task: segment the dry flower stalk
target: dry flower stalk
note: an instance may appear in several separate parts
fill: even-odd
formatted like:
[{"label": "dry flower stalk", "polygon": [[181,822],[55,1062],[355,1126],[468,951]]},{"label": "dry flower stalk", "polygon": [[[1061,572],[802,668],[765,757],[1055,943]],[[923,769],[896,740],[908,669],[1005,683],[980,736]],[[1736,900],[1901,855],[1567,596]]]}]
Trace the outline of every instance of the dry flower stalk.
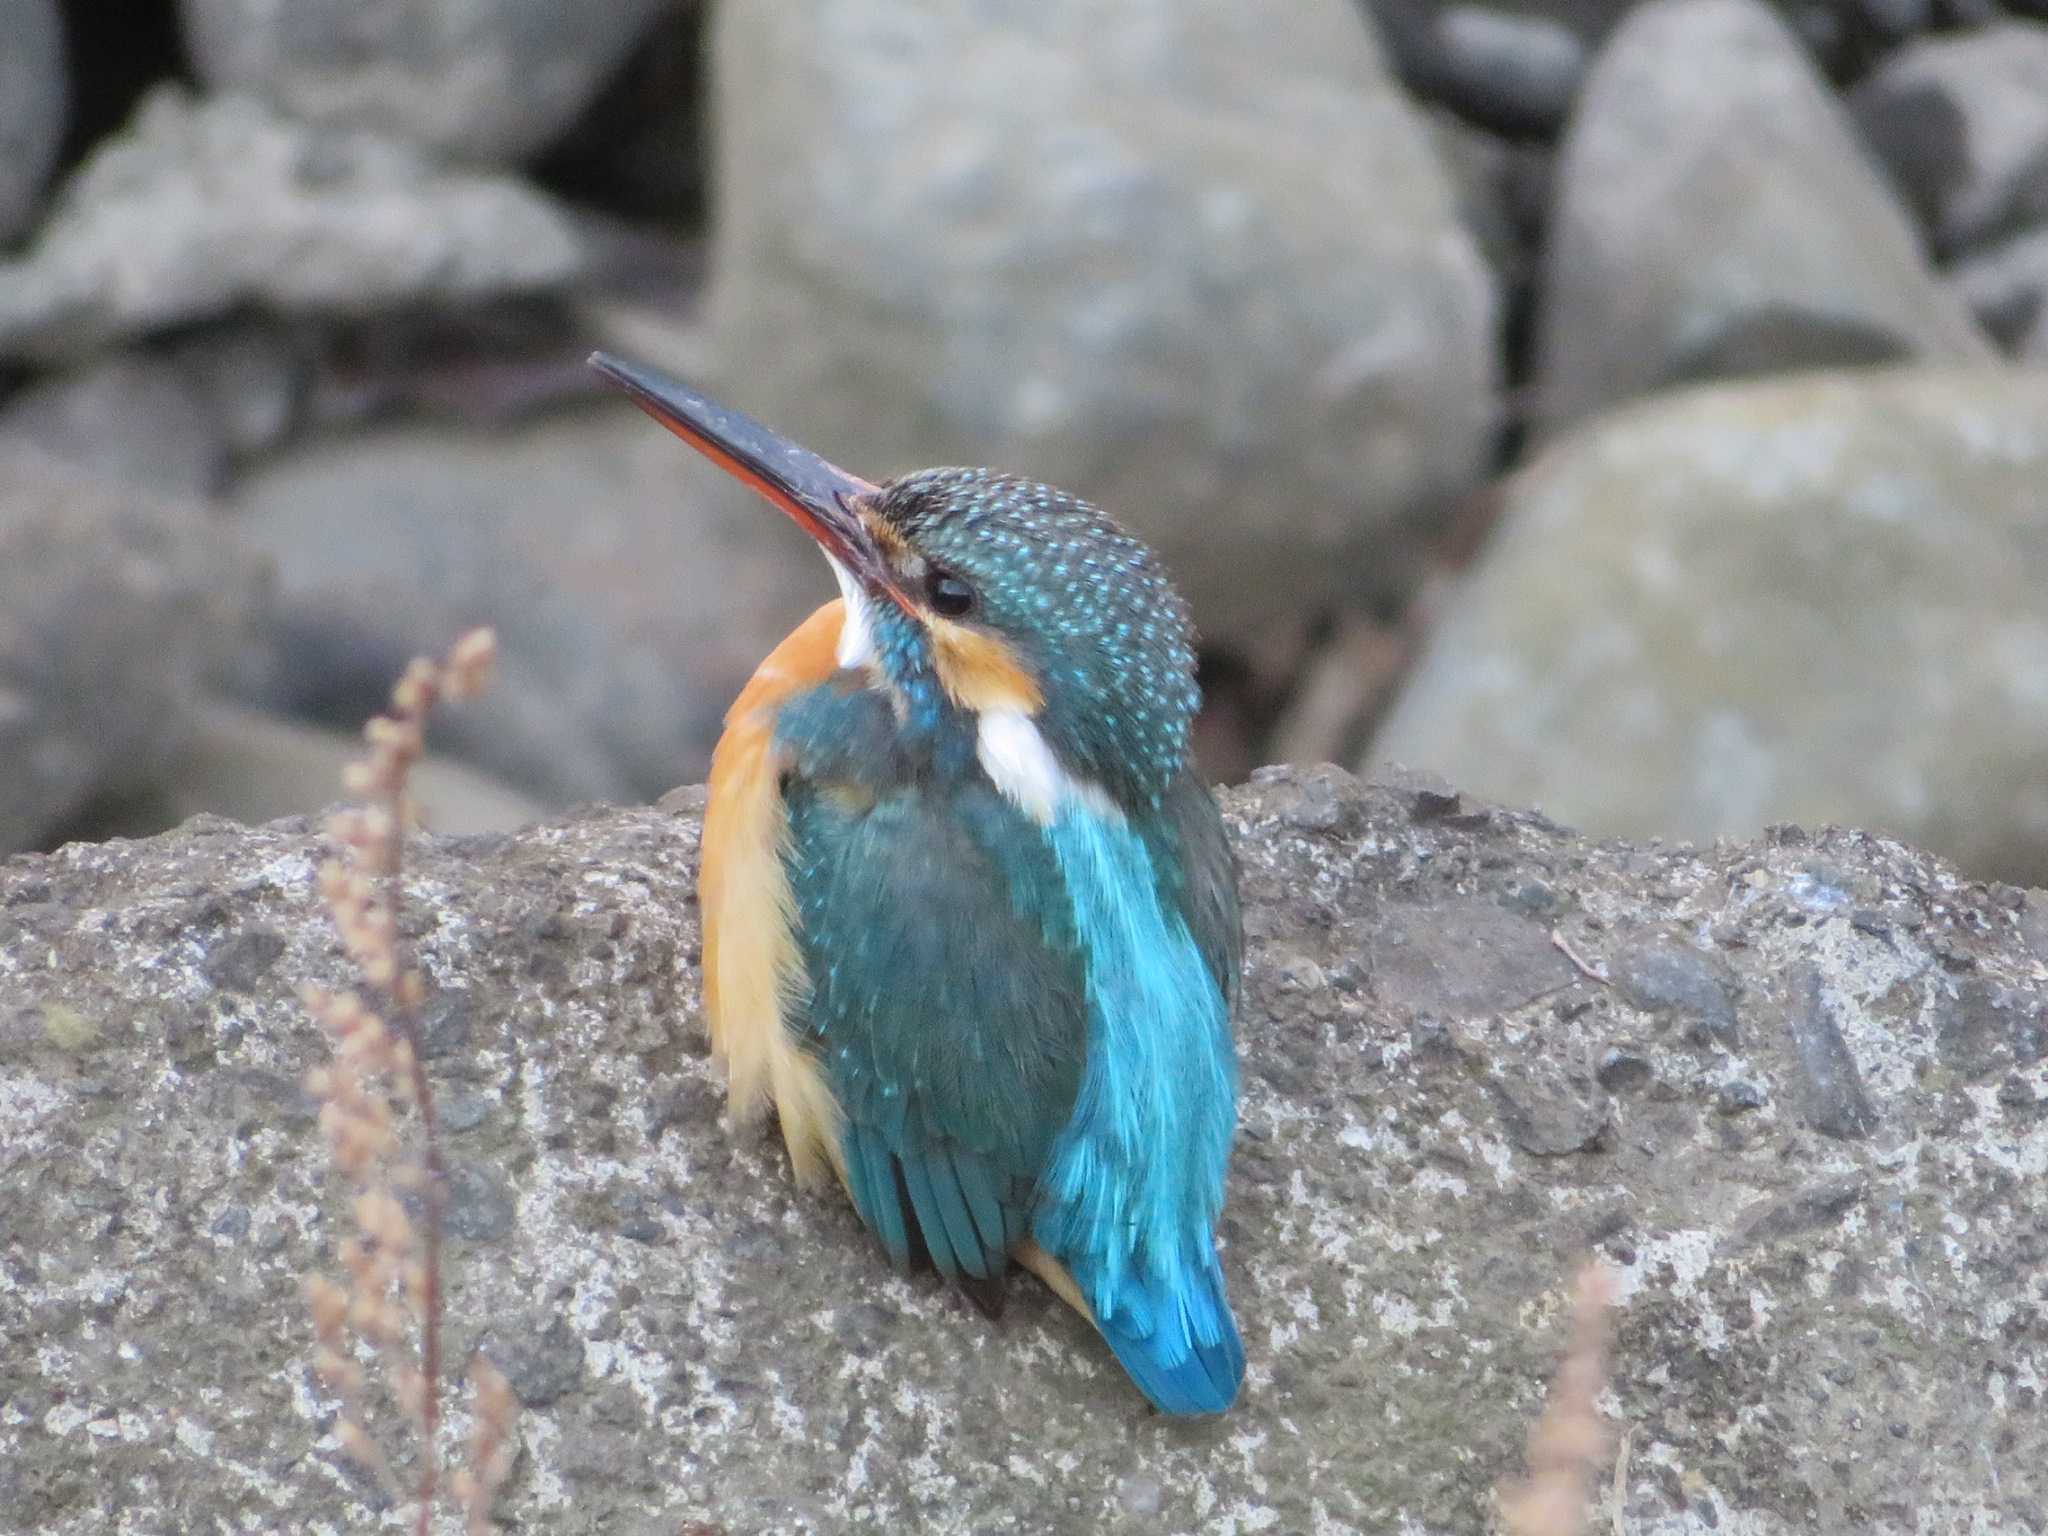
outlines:
[{"label": "dry flower stalk", "polygon": [[[392,692],[390,712],[366,723],[367,754],[344,770],[344,787],[369,804],[336,814],[329,829],[337,851],[318,871],[318,888],[368,994],[303,987],[301,1000],[332,1041],[333,1060],[307,1074],[307,1091],[320,1102],[319,1123],[335,1167],[351,1190],[355,1231],[336,1251],[346,1281],[316,1276],[305,1288],[316,1337],[315,1370],[342,1403],[338,1437],[345,1452],[399,1496],[389,1459],[367,1428],[366,1372],[354,1357],[358,1343],[379,1363],[387,1395],[403,1415],[420,1447],[415,1530],[425,1536],[440,1487],[441,1259],[445,1175],[432,1093],[420,1049],[425,979],[406,959],[399,920],[405,831],[418,820],[406,785],[424,749],[426,719],[437,702],[472,697],[484,687],[496,652],[491,630],[467,633],[441,662],[413,660]],[[470,1465],[451,1477],[448,1490],[471,1533],[488,1530],[490,1502],[511,1468],[510,1432],[517,1406],[503,1376],[481,1357],[473,1363],[474,1417]],[[409,1110],[418,1129],[413,1152],[402,1144],[398,1120]],[[398,1196],[416,1190],[422,1219],[416,1224]]]},{"label": "dry flower stalk", "polygon": [[1609,1311],[1614,1299],[1614,1277],[1595,1259],[1582,1266],[1575,1283],[1571,1341],[1547,1395],[1544,1411],[1530,1432],[1527,1450],[1529,1478],[1500,1495],[1502,1527],[1509,1536],[1579,1536],[1589,1528],[1591,1488],[1596,1467],[1608,1449],[1608,1433],[1596,1403],[1604,1384]]}]

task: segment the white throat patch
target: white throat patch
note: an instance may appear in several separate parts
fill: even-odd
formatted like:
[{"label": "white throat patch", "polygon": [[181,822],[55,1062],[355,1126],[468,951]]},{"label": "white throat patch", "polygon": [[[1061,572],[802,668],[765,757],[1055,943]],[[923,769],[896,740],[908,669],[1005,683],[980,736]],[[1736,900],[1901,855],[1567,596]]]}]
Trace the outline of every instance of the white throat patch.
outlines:
[{"label": "white throat patch", "polygon": [[844,602],[845,612],[836,652],[837,665],[843,669],[865,668],[875,660],[873,630],[868,597],[856,579],[835,557],[827,555]]}]

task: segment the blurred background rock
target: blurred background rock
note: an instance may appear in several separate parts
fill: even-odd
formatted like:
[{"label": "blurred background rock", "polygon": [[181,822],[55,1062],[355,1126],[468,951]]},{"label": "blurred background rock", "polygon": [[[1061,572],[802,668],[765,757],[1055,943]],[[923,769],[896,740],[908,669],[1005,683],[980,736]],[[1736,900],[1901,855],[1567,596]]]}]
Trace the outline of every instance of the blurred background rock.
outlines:
[{"label": "blurred background rock", "polygon": [[830,590],[803,539],[591,384],[581,357],[603,344],[667,365],[871,477],[944,461],[1011,467],[1100,499],[1166,552],[1204,627],[1204,765],[1224,779],[1272,757],[1406,763],[1598,831],[1699,840],[1781,819],[1852,821],[1923,843],[1988,876],[2048,883],[2048,373],[2048,238],[2048,3],[1986,0],[1297,0],[1281,8],[1215,0],[305,0],[0,0],[0,850],[152,829],[200,809],[253,819],[324,804],[351,732],[407,657],[477,622],[499,627],[506,685],[448,731],[442,826],[502,826],[581,799],[644,800],[703,773],[724,705],[775,638]]}]

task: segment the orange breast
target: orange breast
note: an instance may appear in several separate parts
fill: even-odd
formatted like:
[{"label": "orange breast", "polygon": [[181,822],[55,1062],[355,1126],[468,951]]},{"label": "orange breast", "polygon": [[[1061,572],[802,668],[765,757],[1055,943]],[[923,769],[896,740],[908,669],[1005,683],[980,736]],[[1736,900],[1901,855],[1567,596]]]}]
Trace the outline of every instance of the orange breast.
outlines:
[{"label": "orange breast", "polygon": [[788,827],[772,740],[776,713],[786,699],[833,676],[844,605],[836,599],[817,610],[766,657],[729,711],[711,766],[699,878],[705,1003],[714,1051],[728,1071],[728,1109],[736,1120],[750,1119],[774,1103],[797,1175],[807,1183],[840,1160],[839,1108],[821,1070],[786,1026],[786,1009],[808,986],[794,936],[795,909],[781,858]]}]

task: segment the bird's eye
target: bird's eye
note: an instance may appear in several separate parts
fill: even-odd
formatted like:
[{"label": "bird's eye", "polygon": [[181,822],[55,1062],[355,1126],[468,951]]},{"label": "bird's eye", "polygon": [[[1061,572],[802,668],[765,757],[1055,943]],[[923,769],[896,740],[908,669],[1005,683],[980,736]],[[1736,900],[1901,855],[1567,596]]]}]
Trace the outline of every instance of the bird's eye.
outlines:
[{"label": "bird's eye", "polygon": [[928,574],[925,583],[927,600],[935,613],[950,619],[960,618],[971,612],[976,603],[976,594],[972,586],[954,573],[939,567],[933,567]]}]

